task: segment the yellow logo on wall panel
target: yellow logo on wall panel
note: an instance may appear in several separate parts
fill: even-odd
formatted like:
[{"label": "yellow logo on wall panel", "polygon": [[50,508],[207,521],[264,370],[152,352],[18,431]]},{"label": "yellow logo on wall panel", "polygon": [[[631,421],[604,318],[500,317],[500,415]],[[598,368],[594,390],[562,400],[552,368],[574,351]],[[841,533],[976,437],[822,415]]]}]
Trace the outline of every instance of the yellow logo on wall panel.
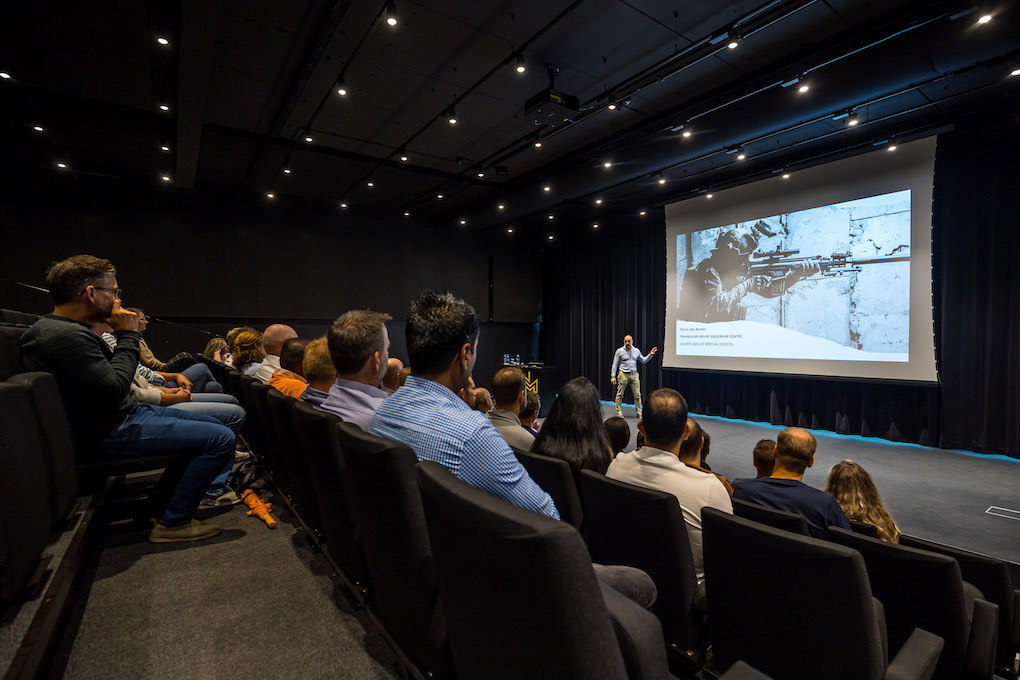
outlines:
[{"label": "yellow logo on wall panel", "polygon": [[526,388],[527,390],[539,393],[539,374],[534,374],[530,371],[525,372]]}]

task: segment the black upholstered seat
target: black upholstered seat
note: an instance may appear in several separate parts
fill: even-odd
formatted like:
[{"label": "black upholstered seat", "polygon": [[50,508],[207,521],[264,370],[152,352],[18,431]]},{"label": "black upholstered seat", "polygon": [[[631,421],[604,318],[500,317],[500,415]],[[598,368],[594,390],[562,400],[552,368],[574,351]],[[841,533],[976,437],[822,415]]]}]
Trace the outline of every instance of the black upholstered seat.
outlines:
[{"label": "black upholstered seat", "polygon": [[416,467],[433,548],[457,676],[463,678],[513,679],[528,678],[669,678],[660,624],[655,617],[611,588],[599,585],[581,536],[573,526],[511,504],[455,478],[443,465],[424,461]]},{"label": "black upholstered seat", "polygon": [[[774,678],[825,678],[829,680],[876,680],[887,677],[924,679],[931,676],[943,644],[940,637],[919,629],[911,631],[901,647],[887,644],[882,602],[873,597],[864,560],[857,551],[838,544],[785,531],[705,507],[702,514],[709,626],[716,666],[725,669],[740,659]],[[897,652],[891,663],[887,661],[890,650]]]},{"label": "black upholstered seat", "polygon": [[316,493],[312,485],[311,478],[305,458],[305,448],[302,444],[297,431],[294,413],[295,399],[285,395],[274,388],[269,388],[267,392],[267,403],[278,439],[278,451],[291,481],[291,491],[295,497],[294,509],[306,525],[321,536],[323,529]]},{"label": "black upholstered seat", "polygon": [[732,502],[734,515],[780,529],[806,536],[810,535],[806,521],[803,516],[796,513],[770,508],[757,504],[733,498]]},{"label": "black upholstered seat", "polygon": [[561,520],[568,522],[576,528],[580,528],[583,520],[582,506],[572,471],[568,463],[561,459],[524,451],[514,448],[514,453],[531,478],[550,495],[559,513]]}]

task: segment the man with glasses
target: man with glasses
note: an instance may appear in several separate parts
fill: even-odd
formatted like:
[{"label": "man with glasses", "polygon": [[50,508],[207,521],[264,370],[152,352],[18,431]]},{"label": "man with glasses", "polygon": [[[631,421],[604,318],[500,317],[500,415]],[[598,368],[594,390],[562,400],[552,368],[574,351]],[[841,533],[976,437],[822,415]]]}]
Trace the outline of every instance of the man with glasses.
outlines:
[{"label": "man with glasses", "polygon": [[[122,290],[118,287],[115,268],[108,260],[81,254],[51,265],[46,278],[55,309],[35,323],[21,338],[22,359],[27,369],[50,372],[56,377],[75,440],[76,454],[80,461],[137,455],[172,454],[179,456],[178,463],[167,467],[149,500],[158,520],[148,539],[154,543],[199,540],[220,534],[220,528],[194,519],[194,515],[211,482],[234,458],[235,436],[227,426],[205,415],[135,402],[129,391],[139,359],[138,315],[120,306]],[[104,320],[114,329],[118,346],[113,350],[91,330],[89,323]]]}]

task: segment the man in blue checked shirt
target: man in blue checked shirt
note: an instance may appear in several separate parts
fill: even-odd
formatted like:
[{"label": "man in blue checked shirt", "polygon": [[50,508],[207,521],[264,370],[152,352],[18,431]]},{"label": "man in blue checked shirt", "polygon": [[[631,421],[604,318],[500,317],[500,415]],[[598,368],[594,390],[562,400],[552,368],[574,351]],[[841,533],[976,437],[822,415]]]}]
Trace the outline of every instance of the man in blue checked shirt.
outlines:
[{"label": "man in blue checked shirt", "polygon": [[637,362],[647,363],[657,351],[657,347],[653,347],[647,356],[642,355],[639,349],[633,346],[633,340],[631,335],[625,335],[623,346],[617,349],[614,355],[613,366],[611,372],[611,384],[617,385],[615,404],[617,416],[622,416],[622,400],[625,388],[629,385],[633,395],[637,418],[642,418],[641,388],[639,375],[637,371]]},{"label": "man in blue checked shirt", "polygon": [[513,504],[559,519],[558,512],[550,496],[530,478],[504,439],[482,412],[470,409],[456,393],[468,384],[476,359],[479,331],[477,316],[470,305],[446,292],[426,291],[413,301],[406,325],[407,348],[412,372],[404,384],[377,408],[368,432],[407,444],[420,459],[438,462],[447,467],[459,478]]}]

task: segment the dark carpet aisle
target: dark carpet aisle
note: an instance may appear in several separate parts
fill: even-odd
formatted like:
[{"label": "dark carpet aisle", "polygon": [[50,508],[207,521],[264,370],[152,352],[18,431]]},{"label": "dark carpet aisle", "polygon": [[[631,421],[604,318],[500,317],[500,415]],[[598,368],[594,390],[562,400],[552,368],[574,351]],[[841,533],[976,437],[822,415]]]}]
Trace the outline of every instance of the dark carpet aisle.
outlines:
[{"label": "dark carpet aisle", "polygon": [[334,584],[324,557],[313,552],[284,507],[272,508],[279,527],[271,531],[263,522],[247,516],[242,504],[210,518],[225,530],[217,538],[191,543],[152,545],[142,531],[112,529],[107,538],[66,666],[65,678],[162,678],[177,680],[188,678],[343,678],[373,680],[390,679],[395,658],[361,611],[355,614]]},{"label": "dark carpet aisle", "polygon": [[[803,482],[817,488],[824,488],[829,468],[845,459],[852,459],[866,469],[874,480],[887,507],[903,533],[924,538],[1020,563],[1020,460],[1003,457],[890,442],[882,439],[840,435],[824,431],[812,431],[818,442],[814,466],[807,471]],[[731,479],[756,476],[752,461],[752,448],[762,438],[774,439],[782,427],[761,423],[692,414],[712,438],[708,463],[714,471]],[[625,405],[624,414],[631,428],[631,451],[635,444],[637,419],[632,405]],[[612,402],[602,402],[604,417],[616,415]]]}]

